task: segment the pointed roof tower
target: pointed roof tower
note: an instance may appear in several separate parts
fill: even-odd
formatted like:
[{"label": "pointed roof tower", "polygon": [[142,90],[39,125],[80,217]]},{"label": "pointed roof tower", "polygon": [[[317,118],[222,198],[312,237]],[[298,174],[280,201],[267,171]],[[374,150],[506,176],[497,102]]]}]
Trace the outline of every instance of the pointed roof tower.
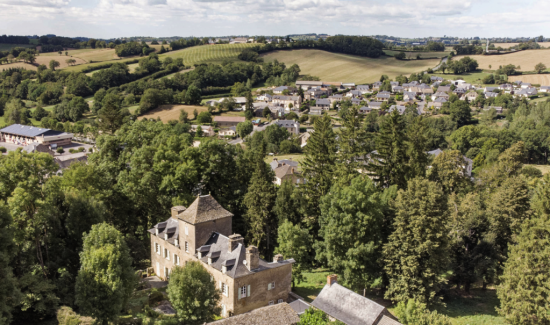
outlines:
[{"label": "pointed roof tower", "polygon": [[233,214],[226,210],[210,195],[205,195],[203,196],[198,196],[196,200],[183,212],[177,215],[177,218],[187,222],[191,224],[196,224],[210,221],[234,216]]}]

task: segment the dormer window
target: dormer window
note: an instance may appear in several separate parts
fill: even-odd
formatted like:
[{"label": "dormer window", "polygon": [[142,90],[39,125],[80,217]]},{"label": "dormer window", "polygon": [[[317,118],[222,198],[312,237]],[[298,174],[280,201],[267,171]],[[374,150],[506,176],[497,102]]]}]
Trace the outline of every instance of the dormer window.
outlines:
[{"label": "dormer window", "polygon": [[159,230],[157,227],[155,230],[155,233],[158,237],[159,231]]},{"label": "dormer window", "polygon": [[179,245],[179,243],[178,239],[175,239],[174,241],[174,245],[177,246]]},{"label": "dormer window", "polygon": [[168,240],[168,235],[166,232],[164,235],[164,239],[167,240]]},{"label": "dormer window", "polygon": [[223,265],[225,266],[222,266],[222,273],[225,274],[226,274],[227,270],[227,266]]},{"label": "dormer window", "polygon": [[212,259],[210,256],[208,259],[208,264],[211,265],[212,263]]}]

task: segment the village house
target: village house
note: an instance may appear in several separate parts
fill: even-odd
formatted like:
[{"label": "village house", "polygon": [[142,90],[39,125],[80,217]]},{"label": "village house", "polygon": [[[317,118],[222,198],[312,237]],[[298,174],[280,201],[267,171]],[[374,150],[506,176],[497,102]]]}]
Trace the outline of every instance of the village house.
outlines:
[{"label": "village house", "polygon": [[373,90],[374,90],[378,91],[382,85],[384,83],[380,82],[377,82],[373,83]]},{"label": "village house", "polygon": [[392,92],[397,93],[402,93],[404,90],[405,89],[401,86],[392,86]]},{"label": "village house", "polygon": [[486,91],[485,96],[486,99],[491,98],[496,98],[498,95],[498,93],[491,92],[487,92]]},{"label": "village house", "polygon": [[311,136],[311,132],[310,131],[306,131],[308,132],[301,133],[298,137],[300,141],[300,145],[302,149],[304,147],[306,146],[308,141]]},{"label": "village house", "polygon": [[293,161],[292,158],[288,159],[284,159],[280,160],[277,158],[275,156],[270,164],[271,169],[274,170],[279,167],[283,167],[281,166],[286,165],[293,167],[295,167],[297,168],[299,164],[298,163],[297,161]]},{"label": "village house", "polygon": [[437,102],[433,101],[435,102],[428,102],[426,105],[427,108],[435,109],[439,109],[441,108],[443,103],[441,102]]},{"label": "village house", "polygon": [[493,92],[498,91],[498,87],[484,87],[483,90],[484,93],[491,92]]},{"label": "village house", "polygon": [[283,162],[282,166],[278,167],[273,170],[275,175],[274,183],[280,186],[285,181],[291,181],[292,184],[298,185],[303,183],[303,178],[301,174],[296,167],[291,166],[284,163]]},{"label": "village house", "polygon": [[[212,126],[202,125],[201,124],[202,136],[206,136],[211,137],[209,136],[214,136],[215,134],[214,128]],[[196,134],[198,126],[199,125],[191,125],[191,129],[190,131],[195,134]]]},{"label": "village house", "polygon": [[356,84],[355,86],[355,83],[344,83],[343,82],[342,87],[346,89],[351,89],[355,88]]},{"label": "village house", "polygon": [[524,83],[522,82],[520,86],[522,89],[532,88],[530,87],[532,86],[531,83]]},{"label": "village house", "polygon": [[232,317],[208,323],[210,325],[295,325],[299,323],[300,319],[297,313],[290,305],[285,302],[279,304],[275,304],[260,308]]},{"label": "village house", "polygon": [[356,88],[356,90],[360,91],[362,94],[366,94],[371,92],[370,87],[367,85],[358,85]]},{"label": "village house", "polygon": [[[528,98],[528,97],[537,95],[538,93],[537,89],[533,87],[529,88],[522,88],[516,91],[514,91],[514,96],[517,97],[523,97]],[[523,87],[523,84],[522,85]]]},{"label": "village house", "polygon": [[309,111],[309,115],[321,115],[326,111],[323,108],[319,107],[310,107]]},{"label": "village house", "polygon": [[355,98],[361,98],[363,94],[361,91],[357,90],[353,90],[349,91],[346,95],[346,97]]},{"label": "village house", "polygon": [[444,79],[442,77],[436,76],[431,76],[430,79],[433,82],[438,82],[436,81],[443,82]]},{"label": "village house", "polygon": [[451,86],[440,86],[437,88],[437,92],[440,92],[447,93],[451,91]]},{"label": "village house", "polygon": [[463,100],[469,101],[469,102],[473,101],[477,98],[478,94],[478,93],[474,91],[470,91],[461,98]]},{"label": "village house", "polygon": [[238,124],[246,121],[246,117],[228,116],[215,116],[213,120],[216,123],[218,127],[226,127],[237,126]]},{"label": "village house", "polygon": [[403,95],[403,100],[406,101],[414,101],[416,98],[416,93],[412,92],[404,92]]},{"label": "village house", "polygon": [[319,107],[324,109],[325,110],[329,110],[331,105],[331,103],[329,99],[320,99],[316,100],[316,107]]},{"label": "village house", "polygon": [[437,92],[433,95],[431,97],[432,100],[434,100],[438,98],[444,98],[448,100],[449,99],[449,95],[448,94],[444,92],[439,92],[439,91]]},{"label": "village house", "polygon": [[284,91],[288,91],[290,93],[295,91],[295,88],[286,86],[279,86],[281,87],[274,88],[273,91],[274,94],[283,94]]},{"label": "village house", "polygon": [[237,135],[236,128],[234,125],[233,127],[225,128],[223,128],[218,131],[218,135],[221,136],[228,136],[233,137]]},{"label": "village house", "polygon": [[183,266],[190,261],[200,261],[220,290],[220,304],[222,317],[242,314],[255,309],[287,301],[291,286],[292,269],[293,259],[284,260],[282,255],[276,254],[272,262],[260,259],[258,248],[254,246],[245,247],[243,237],[237,234],[232,234],[232,220],[233,214],[226,210],[210,195],[201,195],[188,207],[176,206],[171,209],[171,217],[167,220],[157,224],[149,230],[151,241],[151,262],[157,276],[165,280],[169,280],[171,271],[175,266]]},{"label": "village house", "polygon": [[[466,165],[464,165],[462,166],[463,170],[462,173],[467,176],[470,177],[473,169],[473,160],[470,159],[465,156],[463,156],[464,161]],[[434,156],[434,158],[436,157],[443,152],[442,150],[438,148],[439,149],[433,150],[428,152],[428,154]]]},{"label": "village house", "polygon": [[337,89],[337,90],[341,90],[346,89],[343,86],[342,82],[327,82],[323,81],[322,83],[322,87],[327,87],[331,88],[333,87]]},{"label": "village house", "polygon": [[488,111],[492,109],[495,109],[495,112],[498,114],[502,114],[503,112],[503,108],[501,107],[493,106],[489,106],[482,109],[485,111]]},{"label": "village house", "polygon": [[0,130],[0,142],[4,142],[14,144],[21,146],[26,146],[33,143],[43,144],[51,147],[55,147],[69,145],[72,143],[73,134],[65,132],[51,130],[46,128],[41,128],[33,126],[29,126],[18,124],[14,124],[1,129]]},{"label": "village house", "polygon": [[387,101],[389,100],[391,96],[389,92],[384,91],[376,94],[376,100],[379,101]]},{"label": "village house", "polygon": [[362,100],[363,99],[355,98],[351,98],[350,100],[353,106],[354,105],[360,105]]},{"label": "village house", "polygon": [[316,88],[312,88],[308,90],[304,91],[304,99],[308,100],[320,98],[321,96],[326,95],[328,96],[329,91],[328,91],[325,89],[324,91],[323,88],[318,87]]},{"label": "village house", "polygon": [[381,107],[383,103],[384,102],[378,102],[372,101],[367,104],[370,109],[381,109]]},{"label": "village house", "polygon": [[272,123],[286,129],[290,134],[297,135],[300,133],[300,123],[296,121],[290,120],[276,120]]},{"label": "village house", "polygon": [[427,95],[433,95],[434,93],[433,89],[431,88],[422,88],[422,94]]},{"label": "village house", "polygon": [[319,294],[312,303],[312,306],[321,310],[326,313],[331,321],[337,320],[348,325],[402,325],[397,320],[385,307],[342,286],[337,283],[337,275],[329,275],[327,278],[327,283]]},{"label": "village house", "polygon": [[359,108],[359,113],[363,114],[367,114],[371,112],[372,110],[373,109],[366,106],[363,106]]},{"label": "village house", "polygon": [[304,90],[310,89],[312,88],[321,87],[323,86],[323,82],[321,81],[295,81],[297,82],[295,84],[297,88],[301,88]]},{"label": "village house", "polygon": [[498,86],[499,90],[504,90],[506,94],[507,93],[509,94],[512,90],[513,92],[513,85],[509,84],[502,84]]},{"label": "village house", "polygon": [[270,102],[272,101],[272,95],[266,93],[264,94],[263,94],[257,97],[258,102],[259,101]]},{"label": "village house", "polygon": [[407,106],[397,105],[393,105],[389,108],[388,112],[393,112],[395,110],[397,110],[401,116],[402,115],[405,113],[406,107]]},{"label": "village house", "polygon": [[230,40],[229,44],[243,44],[248,42],[248,39],[246,38],[242,38],[242,37],[240,38],[235,38]]},{"label": "village house", "polygon": [[539,92],[543,92],[547,93],[550,92],[550,86],[542,86],[539,88]]},{"label": "village house", "polygon": [[298,109],[301,105],[302,101],[300,96],[290,96],[278,95],[274,95],[272,99],[272,103],[280,105],[285,107],[285,109],[290,109],[290,105],[292,104],[292,108],[294,108]]},{"label": "village house", "polygon": [[329,97],[328,96],[328,101],[329,100],[331,105],[335,102],[339,102],[343,99],[343,95],[339,94],[334,94],[336,95],[333,95]]}]

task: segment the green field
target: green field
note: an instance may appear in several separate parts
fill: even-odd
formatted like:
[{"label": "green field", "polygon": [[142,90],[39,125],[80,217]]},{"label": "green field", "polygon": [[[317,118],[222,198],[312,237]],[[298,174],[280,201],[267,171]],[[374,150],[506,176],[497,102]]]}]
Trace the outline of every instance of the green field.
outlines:
[{"label": "green field", "polygon": [[436,73],[432,75],[435,76],[439,76],[445,79],[446,80],[457,80],[461,79],[469,83],[474,84],[481,84],[481,80],[485,77],[491,74],[492,73],[482,71],[478,71],[480,72],[468,73],[457,75],[449,73],[445,74],[441,73]]},{"label": "green field", "polygon": [[[254,46],[254,44],[222,44],[218,45],[207,45],[197,46],[175,51],[168,52],[158,56],[161,60],[167,57],[176,58],[183,58],[185,65],[192,65],[196,63],[220,63],[227,59],[236,60],[238,55],[244,48]],[[76,57],[82,57],[86,60],[100,61],[114,55],[114,50],[106,50],[102,52],[96,51],[72,55]],[[65,68],[65,70],[72,71],[80,71],[87,67],[101,65],[110,62],[124,62],[135,59],[137,57],[129,57],[129,58],[105,60],[102,62],[88,64],[84,64]],[[132,72],[137,64],[130,65]]]},{"label": "green field", "polygon": [[[406,51],[405,53],[407,56],[407,58],[410,57],[414,60],[419,53],[421,57],[422,58],[442,58],[447,57],[450,53],[450,51],[434,52],[422,52]],[[398,53],[403,51],[389,50],[384,50],[385,53],[390,56],[394,56]]]},{"label": "green field", "polygon": [[6,44],[0,43],[0,51],[4,51],[9,50],[12,48],[16,47],[33,48],[37,45],[29,44]]},{"label": "green field", "polygon": [[439,63],[440,59],[412,60],[398,60],[392,57],[369,58],[343,54],[326,52],[319,50],[291,50],[289,51],[276,51],[262,56],[267,61],[271,61],[276,59],[288,65],[298,64],[301,70],[301,74],[307,74],[319,77],[322,81],[339,82],[372,83],[379,80],[381,75],[388,75],[391,79],[401,74],[409,76],[412,73],[418,73],[434,67]]}]

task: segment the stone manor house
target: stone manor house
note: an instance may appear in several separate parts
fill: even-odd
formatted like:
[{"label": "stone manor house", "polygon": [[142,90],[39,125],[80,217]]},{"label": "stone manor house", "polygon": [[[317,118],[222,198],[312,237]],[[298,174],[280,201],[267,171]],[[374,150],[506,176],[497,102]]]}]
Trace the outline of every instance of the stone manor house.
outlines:
[{"label": "stone manor house", "polygon": [[232,220],[233,214],[226,210],[210,195],[204,195],[197,198],[188,208],[181,206],[176,206],[171,209],[171,217],[167,220],[156,225],[149,231],[151,235],[151,263],[156,273],[161,279],[169,280],[172,268],[185,265],[189,261],[200,261],[211,276],[221,293],[220,303],[223,317],[227,317],[244,313],[254,309],[279,303],[287,302],[289,293],[291,289],[291,280],[293,259],[284,260],[282,255],[277,254],[271,262],[260,259],[258,248],[254,246],[245,247],[243,236],[236,234],[232,234]]}]

